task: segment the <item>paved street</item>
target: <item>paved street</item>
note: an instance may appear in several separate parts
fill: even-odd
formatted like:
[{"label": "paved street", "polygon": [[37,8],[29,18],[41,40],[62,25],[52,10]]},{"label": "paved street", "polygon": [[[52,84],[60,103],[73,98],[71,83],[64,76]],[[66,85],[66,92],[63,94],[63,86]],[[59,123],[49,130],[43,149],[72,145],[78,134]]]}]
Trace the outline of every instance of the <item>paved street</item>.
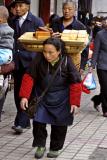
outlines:
[{"label": "paved street", "polygon": [[[96,112],[93,108],[93,105],[90,99],[94,94],[99,93],[99,85],[97,85],[97,89],[93,91],[92,91],[90,95],[84,94],[82,96],[81,107],[80,111],[75,117],[74,124],[70,127],[69,127],[64,147],[60,154],[60,156],[56,159],[59,160],[107,160],[107,119],[103,117],[102,117],[101,113]],[[35,160],[34,155],[35,151],[36,150],[32,148],[32,129],[27,130],[26,129],[22,135],[15,135],[11,127],[13,124],[14,119],[15,115],[15,108],[13,98],[13,91],[9,91],[7,96],[4,108],[5,113],[3,114],[2,115],[2,122],[0,122],[0,160]],[[45,152],[48,152],[49,146],[49,135],[48,137],[47,146],[47,151]],[[50,128],[48,125],[47,130],[48,128],[48,133],[50,133]],[[48,159],[45,155],[43,159],[44,160],[48,160]]]}]

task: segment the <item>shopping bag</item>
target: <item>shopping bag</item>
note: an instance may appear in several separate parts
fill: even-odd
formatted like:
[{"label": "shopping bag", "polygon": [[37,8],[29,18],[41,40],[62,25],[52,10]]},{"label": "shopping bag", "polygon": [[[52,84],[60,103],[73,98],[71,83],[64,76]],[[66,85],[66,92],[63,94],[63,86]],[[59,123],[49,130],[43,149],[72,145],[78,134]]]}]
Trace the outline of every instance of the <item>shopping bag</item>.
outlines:
[{"label": "shopping bag", "polygon": [[87,86],[87,89],[92,90],[96,89],[96,83],[94,78],[93,73],[88,73],[83,80],[83,84],[86,88]]}]

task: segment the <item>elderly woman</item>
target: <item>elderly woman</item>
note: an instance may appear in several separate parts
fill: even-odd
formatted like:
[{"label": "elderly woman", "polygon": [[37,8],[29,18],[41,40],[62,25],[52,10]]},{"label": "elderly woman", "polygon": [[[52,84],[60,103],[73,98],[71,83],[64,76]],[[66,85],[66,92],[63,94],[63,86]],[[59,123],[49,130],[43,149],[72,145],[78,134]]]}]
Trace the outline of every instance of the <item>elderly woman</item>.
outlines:
[{"label": "elderly woman", "polygon": [[73,115],[75,108],[80,106],[81,88],[81,76],[72,62],[70,57],[66,54],[64,47],[64,43],[59,39],[55,38],[50,38],[46,40],[45,39],[43,46],[43,55],[42,53],[38,53],[37,57],[32,62],[28,72],[24,75],[20,91],[21,103],[21,108],[25,111],[28,106],[28,102],[33,86],[37,87],[36,88],[36,93],[39,97],[50,82],[53,75],[55,71],[59,65],[63,57],[65,59],[64,60],[51,86],[39,104],[36,112],[34,116],[33,125],[33,136],[34,138],[33,143],[33,147],[37,147],[35,155],[35,158],[42,158],[46,149],[46,141],[47,135],[46,124],[50,124],[51,126],[50,146],[50,150],[48,154],[47,153],[47,157],[52,158],[54,158],[58,156],[58,151],[63,147],[67,131],[67,127],[68,125],[72,125],[73,121]]}]

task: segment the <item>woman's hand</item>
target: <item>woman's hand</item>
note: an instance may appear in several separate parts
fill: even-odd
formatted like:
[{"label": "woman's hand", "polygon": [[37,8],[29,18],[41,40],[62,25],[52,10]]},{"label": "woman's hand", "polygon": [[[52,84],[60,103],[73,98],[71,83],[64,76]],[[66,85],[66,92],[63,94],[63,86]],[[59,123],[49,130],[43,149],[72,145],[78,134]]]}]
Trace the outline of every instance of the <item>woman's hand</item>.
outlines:
[{"label": "woman's hand", "polygon": [[75,105],[71,105],[71,111],[69,112],[76,114],[80,113],[79,112],[79,107],[78,107]]},{"label": "woman's hand", "polygon": [[26,110],[27,107],[28,109],[28,99],[26,98],[22,98],[20,104],[22,110]]}]

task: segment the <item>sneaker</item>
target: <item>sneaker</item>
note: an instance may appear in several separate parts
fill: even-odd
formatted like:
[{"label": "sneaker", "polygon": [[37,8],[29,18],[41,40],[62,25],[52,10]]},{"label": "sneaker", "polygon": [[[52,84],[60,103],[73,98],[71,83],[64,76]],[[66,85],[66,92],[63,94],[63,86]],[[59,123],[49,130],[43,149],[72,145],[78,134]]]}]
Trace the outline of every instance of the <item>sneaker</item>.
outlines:
[{"label": "sneaker", "polygon": [[20,126],[15,127],[17,126],[12,127],[12,129],[14,129],[17,134],[21,134],[23,132],[23,128]]},{"label": "sneaker", "polygon": [[54,151],[50,150],[48,154],[47,152],[47,157],[50,158],[55,158],[59,156],[59,152],[58,151]]},{"label": "sneaker", "polygon": [[44,147],[37,147],[35,154],[35,158],[39,159],[43,157],[46,150],[46,148]]}]

